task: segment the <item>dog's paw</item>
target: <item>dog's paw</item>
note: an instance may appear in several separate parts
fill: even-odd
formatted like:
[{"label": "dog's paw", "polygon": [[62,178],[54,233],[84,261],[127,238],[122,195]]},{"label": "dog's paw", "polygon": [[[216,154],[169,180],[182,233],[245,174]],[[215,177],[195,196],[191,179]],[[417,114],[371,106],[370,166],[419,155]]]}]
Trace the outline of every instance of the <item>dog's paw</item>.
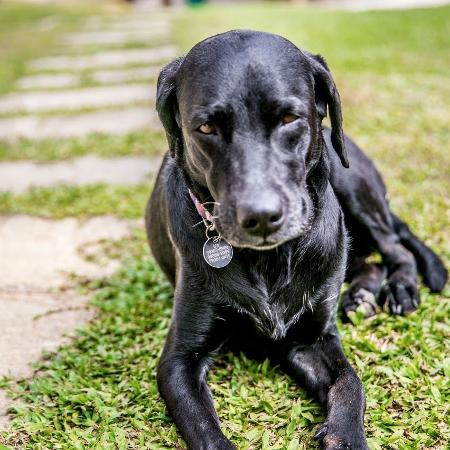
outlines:
[{"label": "dog's paw", "polygon": [[397,315],[406,315],[416,310],[420,303],[420,296],[416,280],[402,274],[394,273],[383,287],[380,293],[379,301],[381,305],[386,305],[391,313]]},{"label": "dog's paw", "polygon": [[336,432],[331,430],[327,423],[326,423],[321,426],[313,439],[321,442],[321,448],[324,450],[369,450],[366,440],[363,433],[356,433],[352,431],[348,433],[348,438],[344,437],[342,433]]},{"label": "dog's paw", "polygon": [[364,288],[360,287],[358,288],[351,288],[346,291],[343,297],[343,303],[342,303],[345,315],[348,318],[350,318],[351,313],[357,312],[362,312],[365,318],[373,316],[377,313],[378,307],[375,295],[370,291]]}]

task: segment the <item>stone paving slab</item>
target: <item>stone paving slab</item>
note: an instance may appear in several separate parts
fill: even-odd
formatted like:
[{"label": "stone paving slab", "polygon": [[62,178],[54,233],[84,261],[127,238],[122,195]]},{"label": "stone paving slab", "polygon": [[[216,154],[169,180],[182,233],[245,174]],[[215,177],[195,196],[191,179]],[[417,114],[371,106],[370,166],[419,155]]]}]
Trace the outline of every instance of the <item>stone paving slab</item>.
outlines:
[{"label": "stone paving slab", "polygon": [[18,215],[0,216],[0,271],[2,275],[0,281],[0,293],[16,292],[20,289],[25,290],[23,296],[27,296],[29,292],[46,292],[50,289],[65,286],[67,282],[67,273],[73,273],[91,278],[96,278],[109,275],[117,269],[118,261],[111,261],[103,268],[92,262],[85,261],[79,253],[78,249],[90,242],[96,242],[101,239],[119,239],[129,234],[133,222],[121,220],[110,216],[92,218],[82,222],[72,218],[55,221],[41,218]]},{"label": "stone paving slab", "polygon": [[10,406],[10,400],[3,391],[0,390],[0,431],[5,430],[6,430],[9,424],[8,410]]},{"label": "stone paving slab", "polygon": [[71,45],[78,46],[123,44],[132,43],[150,43],[152,39],[168,38],[170,34],[170,30],[169,27],[159,28],[155,28],[152,26],[147,29],[129,30],[96,31],[70,34],[64,38],[64,43]]},{"label": "stone paving slab", "polygon": [[93,72],[91,75],[92,80],[96,82],[105,84],[112,83],[120,83],[140,80],[153,78],[157,78],[162,68],[161,66],[152,67],[136,68],[120,70],[101,70]]},{"label": "stone paving slab", "polygon": [[141,16],[143,14],[135,15],[131,15],[112,20],[106,20],[103,18],[93,17],[85,21],[84,29],[89,31],[108,30],[112,31],[115,30],[145,30],[150,28],[153,29],[163,29],[170,26],[170,21],[163,15],[161,15],[160,10],[150,15]]},{"label": "stone paving slab", "polygon": [[155,63],[176,57],[178,53],[175,46],[168,45],[160,47],[145,49],[121,50],[96,53],[91,55],[79,56],[57,56],[38,59],[30,62],[28,68],[32,70],[59,70],[64,71],[69,68],[73,71],[100,68],[124,66],[131,64],[137,64],[142,65]]},{"label": "stone paving slab", "polygon": [[92,154],[72,160],[47,163],[40,163],[29,161],[6,162],[0,163],[0,192],[11,192],[16,194],[21,193],[32,187],[48,187],[62,184],[79,186],[100,183],[115,185],[129,185],[142,183],[149,180],[151,176],[156,175],[162,157],[144,157],[134,156],[105,159]]},{"label": "stone paving slab", "polygon": [[[16,378],[33,376],[32,363],[38,360],[44,351],[55,351],[69,339],[75,329],[83,325],[93,317],[94,311],[88,307],[88,298],[73,291],[67,278],[68,272],[92,278],[97,278],[111,275],[119,266],[119,261],[109,261],[101,266],[82,258],[80,250],[97,245],[99,240],[108,239],[118,240],[127,236],[133,227],[142,226],[142,221],[126,221],[107,216],[94,218],[81,222],[72,218],[56,221],[20,215],[0,216],[0,289],[0,328],[2,335],[0,342],[0,377],[7,376]],[[12,401],[0,390],[0,430],[7,428],[9,420],[7,411]]]},{"label": "stone paving slab", "polygon": [[16,86],[20,89],[63,88],[73,86],[78,84],[82,81],[79,75],[71,74],[53,74],[51,75],[36,75],[32,76],[24,77],[20,79],[16,82]]},{"label": "stone paving slab", "polygon": [[59,110],[70,111],[79,110],[85,108],[98,108],[130,104],[134,102],[147,102],[149,105],[156,95],[156,87],[145,84],[128,84],[130,85],[92,87],[92,88],[75,89],[64,91],[47,91],[20,93],[11,94],[0,97],[0,113],[13,113],[24,112],[29,113],[57,111]]},{"label": "stone paving slab", "polygon": [[0,306],[2,313],[0,320],[2,335],[0,342],[0,376],[8,376],[16,378],[31,376],[33,372],[30,362],[38,360],[43,352],[56,351],[67,339],[65,335],[70,334],[93,317],[93,311],[87,307],[87,299],[74,294],[70,295],[66,293],[59,294],[29,294],[25,297],[0,292]]},{"label": "stone paving slab", "polygon": [[[146,80],[157,77],[162,67],[160,66],[148,67],[143,67],[126,69],[100,70],[94,71],[86,75],[88,79],[100,84],[116,84],[120,83]],[[16,86],[21,90],[50,89],[66,88],[79,86],[83,80],[83,74],[61,74],[33,75],[21,78],[16,82]]]},{"label": "stone paving slab", "polygon": [[22,138],[38,140],[57,138],[66,138],[79,137],[95,133],[100,133],[114,135],[121,135],[144,129],[162,129],[156,111],[152,108],[136,108],[100,111],[75,115],[53,116],[49,117],[27,116],[0,120],[0,141],[12,141]]}]

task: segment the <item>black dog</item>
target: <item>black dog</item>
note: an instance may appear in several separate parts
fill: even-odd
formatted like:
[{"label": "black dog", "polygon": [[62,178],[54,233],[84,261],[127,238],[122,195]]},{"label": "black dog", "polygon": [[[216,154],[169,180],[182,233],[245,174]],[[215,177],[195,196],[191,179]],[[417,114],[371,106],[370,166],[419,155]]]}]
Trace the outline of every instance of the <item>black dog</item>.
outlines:
[{"label": "black dog", "polygon": [[[375,313],[375,299],[387,303],[392,314],[407,314],[419,305],[415,263],[432,291],[441,291],[448,274],[437,256],[413,235],[405,224],[390,212],[383,182],[370,160],[343,134],[340,99],[329,70],[323,58],[302,51],[280,36],[250,31],[232,31],[208,39],[195,46],[186,57],[175,60],[163,70],[158,80],[157,107],[171,150],[164,160],[146,213],[148,236],[154,256],[176,289],[172,324],[157,372],[159,389],[180,432],[191,449],[234,449],[221,431],[206,380],[213,352],[224,342],[237,343],[249,351],[264,349],[327,407],[327,419],[316,435],[326,449],[367,449],[363,426],[365,402],[362,384],[343,353],[335,322],[338,297],[346,274],[351,285],[342,302],[347,313],[361,305],[368,315]],[[382,265],[366,264],[365,257],[377,249],[383,257]],[[329,108],[332,130],[322,129],[321,123]],[[352,241],[347,263],[347,228]],[[207,236],[200,215],[206,216]]]}]

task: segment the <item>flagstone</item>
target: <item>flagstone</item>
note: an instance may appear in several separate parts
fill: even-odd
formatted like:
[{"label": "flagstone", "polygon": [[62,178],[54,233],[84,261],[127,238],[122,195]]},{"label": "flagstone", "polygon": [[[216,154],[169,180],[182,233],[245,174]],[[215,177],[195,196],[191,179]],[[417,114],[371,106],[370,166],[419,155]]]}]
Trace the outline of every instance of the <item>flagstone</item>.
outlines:
[{"label": "flagstone", "polygon": [[80,83],[80,76],[76,74],[51,74],[49,75],[36,75],[24,77],[19,79],[16,83],[17,87],[24,90],[26,89],[59,88],[69,87]]},{"label": "flagstone", "polygon": [[91,55],[77,56],[60,56],[41,58],[30,62],[28,67],[32,70],[59,70],[63,71],[68,69],[73,70],[82,70],[111,67],[123,66],[133,64],[137,64],[142,65],[160,62],[175,57],[178,53],[175,46],[167,45],[161,47],[142,49],[120,50],[96,53]]},{"label": "flagstone", "polygon": [[85,23],[84,29],[89,31],[106,30],[130,30],[147,29],[151,28],[153,29],[158,28],[162,29],[170,27],[170,21],[165,19],[164,16],[155,14],[142,16],[142,14],[139,15],[123,17],[120,19],[110,20],[106,20],[102,18],[94,18],[88,19]]},{"label": "flagstone", "polygon": [[161,66],[156,66],[142,67],[123,69],[98,70],[87,73],[85,76],[81,74],[58,74],[32,75],[19,79],[16,84],[17,88],[24,90],[55,89],[73,87],[79,86],[83,81],[83,77],[95,83],[104,84],[114,84],[152,79],[157,77],[161,70]]},{"label": "flagstone", "polygon": [[49,91],[31,92],[10,94],[0,98],[0,113],[35,112],[45,112],[62,110],[69,111],[91,108],[98,108],[130,104],[136,102],[144,102],[150,103],[155,96],[155,88],[146,84],[134,84],[130,85],[85,88],[81,89],[74,89],[63,91]]},{"label": "flagstone", "polygon": [[48,187],[62,184],[69,185],[85,185],[103,183],[114,185],[124,185],[137,184],[147,181],[150,177],[155,175],[160,165],[161,157],[144,157],[134,156],[106,159],[91,154],[74,160],[54,162],[44,164],[31,161],[5,162],[0,163],[0,192],[21,193],[32,187]]},{"label": "flagstone", "polygon": [[9,141],[24,138],[38,140],[54,138],[67,138],[84,136],[93,133],[100,133],[114,135],[120,135],[143,129],[160,129],[161,125],[156,113],[153,108],[134,107],[125,109],[100,111],[75,115],[51,116],[47,117],[25,116],[7,119],[0,119],[0,140]]},{"label": "flagstone", "polygon": [[109,45],[116,44],[139,43],[139,42],[150,43],[152,39],[160,39],[163,37],[168,38],[170,34],[170,30],[169,27],[160,28],[151,26],[146,29],[130,30],[93,31],[91,32],[76,33],[68,35],[64,38],[64,43],[77,46],[85,45]]},{"label": "flagstone", "polygon": [[159,74],[162,68],[160,65],[155,67],[135,68],[120,70],[106,70],[96,71],[91,74],[91,79],[96,82],[104,84],[111,83],[118,83],[141,80],[153,78],[156,78]]},{"label": "flagstone", "polygon": [[[20,215],[0,216],[0,272],[2,276],[0,280],[0,328],[2,332],[0,343],[0,376],[24,377],[32,375],[33,371],[30,363],[38,360],[43,351],[53,351],[66,341],[65,336],[92,318],[93,312],[88,306],[88,299],[73,290],[67,274],[71,273],[91,278],[97,278],[109,275],[118,268],[119,262],[114,260],[100,266],[83,258],[81,249],[105,239],[118,240],[127,236],[135,226],[141,226],[140,222],[120,220],[109,216],[93,218],[82,222],[72,218],[56,221]],[[0,426],[6,425],[7,419],[5,412],[8,402],[4,396],[0,396]]]}]

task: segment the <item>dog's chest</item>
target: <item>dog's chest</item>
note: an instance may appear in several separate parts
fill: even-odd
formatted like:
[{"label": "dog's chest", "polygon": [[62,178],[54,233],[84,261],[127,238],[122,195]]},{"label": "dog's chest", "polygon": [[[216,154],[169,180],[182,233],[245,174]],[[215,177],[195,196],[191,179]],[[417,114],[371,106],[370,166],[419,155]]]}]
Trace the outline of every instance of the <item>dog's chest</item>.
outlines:
[{"label": "dog's chest", "polygon": [[307,309],[312,309],[312,293],[310,289],[306,289],[288,260],[283,265],[271,273],[256,266],[250,267],[244,283],[245,285],[237,299],[236,307],[240,312],[249,316],[257,328],[258,332],[273,339],[279,340],[285,337],[290,327],[295,324]]}]

